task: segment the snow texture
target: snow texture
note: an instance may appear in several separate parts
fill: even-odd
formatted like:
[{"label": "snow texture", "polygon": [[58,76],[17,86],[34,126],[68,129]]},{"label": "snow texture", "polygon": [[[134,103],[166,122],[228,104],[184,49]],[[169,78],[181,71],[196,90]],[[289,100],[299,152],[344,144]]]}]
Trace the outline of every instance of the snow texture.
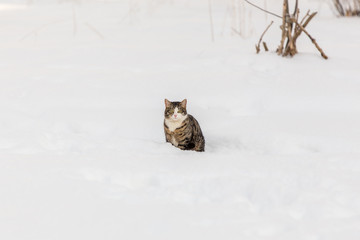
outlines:
[{"label": "snow texture", "polygon": [[[169,0],[89,1],[0,1],[0,239],[9,240],[149,239],[166,240],[203,239],[290,240],[360,240],[360,119],[359,18],[336,18],[325,1],[301,1],[302,15],[309,9],[320,12],[307,27],[330,59],[324,61],[305,34],[298,39],[299,54],[292,58],[279,57],[274,51],[280,40],[279,20],[244,4],[243,37],[231,31],[231,1],[212,0],[215,42],[211,41],[208,1]],[[165,142],[163,127],[164,98],[175,100],[188,99],[188,110],[200,123],[207,143],[205,153],[182,151]],[[273,51],[256,55],[254,45],[271,19],[276,22],[263,39]],[[281,0],[267,0],[267,9],[277,13],[281,12]]]}]

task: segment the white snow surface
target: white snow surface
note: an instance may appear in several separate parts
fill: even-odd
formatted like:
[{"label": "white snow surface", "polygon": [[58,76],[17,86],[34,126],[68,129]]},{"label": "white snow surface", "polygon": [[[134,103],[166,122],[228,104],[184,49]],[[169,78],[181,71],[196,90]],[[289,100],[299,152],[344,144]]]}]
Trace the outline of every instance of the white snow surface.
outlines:
[{"label": "white snow surface", "polygon": [[[229,12],[230,1],[212,0],[215,42],[211,41],[208,0],[136,1],[24,1],[0,1],[0,239],[9,240],[150,239],[165,240],[203,239],[346,240],[360,240],[360,70],[359,66],[360,44],[360,18],[336,18],[325,1],[302,1],[300,7],[304,15],[308,8],[319,12],[307,28],[328,55],[330,60],[323,60],[310,40],[303,34],[298,41],[299,54],[292,58],[282,58],[274,52],[280,41],[279,20],[246,5],[243,38],[231,31]],[[175,100],[188,99],[188,111],[199,121],[206,139],[206,153],[182,151],[165,142],[163,127],[164,98]],[[256,55],[254,46],[270,20],[276,21],[264,38],[271,50]],[[267,9],[281,14],[281,0],[267,0]]]}]

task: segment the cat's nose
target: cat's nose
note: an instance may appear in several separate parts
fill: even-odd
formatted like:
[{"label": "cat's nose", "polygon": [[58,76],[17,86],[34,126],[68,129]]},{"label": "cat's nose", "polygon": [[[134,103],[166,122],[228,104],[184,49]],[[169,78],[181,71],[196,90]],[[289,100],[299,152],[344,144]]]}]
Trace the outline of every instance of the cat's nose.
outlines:
[{"label": "cat's nose", "polygon": [[177,118],[177,114],[174,114],[174,118]]}]

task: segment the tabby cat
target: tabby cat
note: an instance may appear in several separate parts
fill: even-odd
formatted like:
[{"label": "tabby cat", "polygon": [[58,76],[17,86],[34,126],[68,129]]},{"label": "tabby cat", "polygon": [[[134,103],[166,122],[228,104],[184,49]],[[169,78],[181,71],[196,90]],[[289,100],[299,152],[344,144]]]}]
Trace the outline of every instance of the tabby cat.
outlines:
[{"label": "tabby cat", "polygon": [[193,150],[201,152],[205,151],[205,140],[203,135],[199,124],[195,118],[187,113],[186,107],[187,101],[185,98],[182,102],[171,102],[165,98],[165,114],[164,127],[166,142],[170,142],[173,145],[183,150]]}]

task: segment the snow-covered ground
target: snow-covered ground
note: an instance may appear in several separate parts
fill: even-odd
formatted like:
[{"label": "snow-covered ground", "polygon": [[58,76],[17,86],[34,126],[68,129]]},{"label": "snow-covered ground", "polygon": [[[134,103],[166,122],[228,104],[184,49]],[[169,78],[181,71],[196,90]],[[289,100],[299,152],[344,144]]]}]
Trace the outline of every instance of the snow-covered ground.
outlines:
[{"label": "snow-covered ground", "polygon": [[[211,41],[207,0],[174,0],[84,1],[80,4],[64,1],[13,1],[0,1],[0,239],[8,240],[151,239],[193,239],[356,240],[360,239],[360,74],[359,62],[360,48],[359,18],[339,19],[334,16],[325,1],[304,1],[300,7],[304,15],[309,7],[320,14],[310,23],[308,29],[329,56],[329,60],[323,60],[308,38],[302,36],[298,41],[299,54],[292,59],[279,57],[274,52],[280,40],[279,21],[249,6],[245,10],[243,37],[231,33],[230,1],[212,0],[215,42]],[[201,124],[207,143],[205,153],[181,151],[164,142],[163,123],[164,97],[173,100],[188,99],[188,112],[195,116]],[[264,38],[273,52],[255,54],[254,45],[271,19],[276,21]],[[281,0],[267,0],[267,9],[281,14]]]}]

